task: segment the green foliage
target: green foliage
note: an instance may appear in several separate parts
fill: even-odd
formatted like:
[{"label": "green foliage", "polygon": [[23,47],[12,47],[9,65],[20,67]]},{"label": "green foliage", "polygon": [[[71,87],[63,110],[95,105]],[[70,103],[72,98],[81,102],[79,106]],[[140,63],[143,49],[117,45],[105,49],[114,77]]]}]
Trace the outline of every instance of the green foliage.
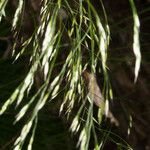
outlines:
[{"label": "green foliage", "polygon": [[[94,144],[93,149],[97,150],[102,148],[107,137],[108,139],[110,135],[103,132],[103,137],[100,141],[95,129],[100,127],[102,112],[99,116],[99,122],[94,119],[93,112],[93,100],[85,93],[86,89],[82,77],[82,73],[88,66],[92,73],[96,73],[96,70],[101,70],[99,63],[102,64],[102,70],[104,78],[104,83],[103,92],[107,105],[109,100],[113,97],[111,85],[108,74],[107,58],[110,39],[110,31],[104,6],[101,0],[101,4],[103,9],[103,16],[100,17],[96,9],[92,4],[90,0],[81,1],[75,1],[75,6],[73,7],[71,2],[66,0],[57,0],[57,2],[43,0],[40,12],[39,23],[30,37],[22,42],[19,52],[16,49],[17,43],[14,43],[13,50],[13,54],[15,57],[15,61],[28,51],[29,44],[32,48],[32,52],[30,49],[30,61],[29,70],[25,78],[18,86],[2,106],[0,110],[0,116],[14,103],[16,104],[16,108],[21,108],[16,116],[15,123],[21,120],[26,114],[28,110],[32,108],[31,114],[30,116],[23,126],[20,134],[14,144],[14,150],[20,150],[23,146],[28,134],[32,132],[28,145],[28,150],[31,150],[38,122],[38,113],[45,105],[47,103],[55,99],[56,101],[59,94],[63,89],[64,93],[63,99],[60,109],[60,114],[64,109],[69,117],[76,103],[81,103],[81,105],[77,111],[72,122],[70,129],[73,133],[79,133],[78,145],[81,150],[88,150],[90,141],[92,136],[94,137]],[[140,67],[141,58],[139,42],[139,20],[135,6],[132,0],[130,0],[132,10],[134,19],[134,40],[133,47],[136,58],[135,73],[135,82],[137,79]],[[20,19],[23,14],[23,9],[25,4],[25,0],[19,0],[18,6],[14,15],[12,26],[12,30],[14,34],[14,38],[17,38],[19,32],[18,28]],[[39,70],[42,70],[44,77],[44,82],[32,96],[29,101],[22,105],[23,100],[30,94],[36,82],[35,79],[36,75]],[[63,60],[61,68],[57,74],[53,74],[56,68],[57,63],[60,63],[58,58],[65,49],[67,51],[65,60]],[[0,1],[0,20],[4,14],[7,1]],[[70,22],[69,27],[64,22],[62,17],[61,19],[61,11],[63,11]],[[64,38],[65,33],[70,40],[67,44],[70,45],[63,48],[62,42]],[[128,144],[119,144],[115,141],[114,143],[117,143],[119,149],[125,145],[127,145],[127,149],[131,149]],[[86,53],[88,59],[84,60],[83,51]],[[64,84],[64,78],[67,85],[62,89],[62,84]],[[88,100],[90,102],[89,107],[85,105]],[[103,17],[104,21],[100,18]],[[34,107],[30,106],[34,105]]]},{"label": "green foliage", "polygon": [[2,16],[5,16],[5,8],[7,4],[8,0],[1,0],[0,5],[0,22],[2,18]]}]

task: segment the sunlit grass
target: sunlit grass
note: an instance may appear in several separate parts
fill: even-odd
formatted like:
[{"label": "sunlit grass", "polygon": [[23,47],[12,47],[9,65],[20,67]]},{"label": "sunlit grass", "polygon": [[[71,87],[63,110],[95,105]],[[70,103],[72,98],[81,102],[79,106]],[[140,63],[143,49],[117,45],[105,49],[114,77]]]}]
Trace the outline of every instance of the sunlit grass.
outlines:
[{"label": "sunlit grass", "polygon": [[133,50],[136,58],[135,67],[135,77],[134,82],[138,81],[137,80],[140,69],[141,59],[140,44],[139,34],[140,30],[140,23],[136,8],[133,0],[129,0],[132,10],[134,22],[134,26],[133,41]]},{"label": "sunlit grass", "polygon": [[[34,33],[24,41],[19,52],[15,50],[16,43],[14,43],[14,49],[15,61],[27,51],[30,44],[33,50],[30,53],[30,68],[25,78],[3,105],[0,111],[1,116],[14,102],[17,108],[29,94],[35,83],[35,77],[37,72],[41,69],[44,75],[43,83],[33,95],[29,101],[22,107],[16,116],[15,123],[19,121],[24,117],[34,102],[34,108],[32,108],[31,114],[22,129],[20,134],[14,144],[14,149],[18,150],[22,149],[27,136],[32,131],[28,145],[28,150],[31,150],[34,139],[35,130],[38,122],[38,113],[45,105],[49,100],[49,102],[54,99],[57,100],[57,96],[62,89],[62,85],[66,84],[65,88],[62,95],[62,102],[60,108],[60,115],[64,110],[68,119],[75,105],[81,103],[73,119],[70,129],[74,134],[79,133],[78,145],[81,150],[88,150],[92,134],[94,137],[94,145],[93,149],[97,150],[102,148],[110,134],[108,133],[104,133],[104,137],[100,141],[95,130],[96,130],[95,121],[97,122],[97,126],[100,127],[102,121],[103,107],[99,107],[98,120],[95,120],[93,113],[93,106],[94,96],[90,96],[90,92],[85,85],[83,76],[82,75],[83,71],[90,67],[90,71],[93,75],[97,73],[97,70],[101,70],[100,65],[101,63],[104,80],[103,93],[102,91],[105,101],[105,112],[108,113],[109,109],[109,100],[113,98],[113,92],[109,78],[108,72],[107,57],[109,50],[110,31],[106,12],[103,4],[101,0],[105,22],[103,23],[97,11],[90,1],[90,0],[76,2],[76,7],[73,7],[69,0],[58,0],[54,3],[50,2],[47,0],[43,0],[40,12],[40,19],[39,24],[35,29]],[[133,46],[136,57],[135,74],[135,80],[136,82],[139,72],[141,59],[139,41],[139,27],[138,16],[133,1],[130,0],[133,12],[134,20],[134,41]],[[70,40],[70,43],[64,48],[68,52],[66,58],[61,65],[61,69],[57,74],[53,74],[56,68],[57,61],[59,54],[64,52],[61,49],[61,42],[63,38],[64,31]],[[19,0],[18,6],[14,15],[12,26],[15,39],[19,31],[17,29],[25,4],[26,5],[24,0]],[[60,9],[65,9],[68,18],[70,29],[63,22],[60,18]],[[0,19],[4,14],[7,1],[0,1]],[[83,60],[83,51],[88,59]],[[115,142],[118,145],[123,147],[123,144]],[[89,101],[88,105],[85,104]]]}]

